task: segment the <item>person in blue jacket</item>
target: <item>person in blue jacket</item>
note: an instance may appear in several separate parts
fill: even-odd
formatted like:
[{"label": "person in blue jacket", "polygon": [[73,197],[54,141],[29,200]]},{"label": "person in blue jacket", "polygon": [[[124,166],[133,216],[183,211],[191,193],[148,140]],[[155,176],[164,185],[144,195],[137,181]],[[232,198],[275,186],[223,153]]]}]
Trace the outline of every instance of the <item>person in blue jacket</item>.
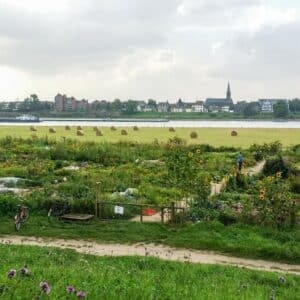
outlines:
[{"label": "person in blue jacket", "polygon": [[243,166],[243,157],[241,152],[240,151],[237,158],[237,162],[238,170],[241,171]]}]

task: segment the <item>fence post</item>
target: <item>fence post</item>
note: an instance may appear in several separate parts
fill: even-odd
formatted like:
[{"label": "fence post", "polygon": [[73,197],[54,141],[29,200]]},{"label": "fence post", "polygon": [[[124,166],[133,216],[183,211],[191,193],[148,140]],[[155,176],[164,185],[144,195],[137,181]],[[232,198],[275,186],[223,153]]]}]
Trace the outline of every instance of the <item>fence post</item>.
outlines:
[{"label": "fence post", "polygon": [[97,208],[98,207],[97,211],[98,213],[98,218],[101,219],[102,219],[102,206],[101,202],[98,202]]},{"label": "fence post", "polygon": [[174,223],[175,219],[175,202],[173,202],[175,201],[171,202],[171,222]]},{"label": "fence post", "polygon": [[143,222],[143,206],[140,206],[140,222]]},{"label": "fence post", "polygon": [[161,207],[161,222],[164,223],[164,207]]},{"label": "fence post", "polygon": [[100,188],[100,183],[102,182],[98,181],[100,182],[96,182],[96,195],[95,199],[96,197],[95,202],[95,216],[97,219],[98,215],[98,210],[99,196],[100,190],[99,192]]}]

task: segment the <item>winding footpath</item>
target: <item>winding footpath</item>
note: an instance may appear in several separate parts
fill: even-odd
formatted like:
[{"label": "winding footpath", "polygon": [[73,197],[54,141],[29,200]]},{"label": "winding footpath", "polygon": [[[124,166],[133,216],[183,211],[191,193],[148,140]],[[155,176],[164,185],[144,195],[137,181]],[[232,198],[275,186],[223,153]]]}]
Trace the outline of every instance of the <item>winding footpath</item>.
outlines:
[{"label": "winding footpath", "polygon": [[53,247],[65,249],[72,249],[80,253],[98,256],[149,256],[171,261],[187,262],[191,263],[227,265],[256,270],[292,274],[300,276],[300,265],[295,265],[268,261],[242,258],[224,255],[211,251],[206,251],[175,248],[161,245],[147,244],[135,244],[131,245],[123,244],[106,244],[98,243],[93,241],[56,239],[31,237],[13,236],[2,236],[0,239],[0,244],[13,245],[21,245],[45,247]]},{"label": "winding footpath", "polygon": [[[258,163],[254,166],[250,168],[245,169],[242,174],[246,174],[252,176],[259,174],[263,169],[266,162],[264,159],[263,161],[262,161]],[[224,177],[223,180],[219,183],[212,183],[211,190],[211,196],[218,194],[220,194],[222,190],[226,184],[226,181]]]}]

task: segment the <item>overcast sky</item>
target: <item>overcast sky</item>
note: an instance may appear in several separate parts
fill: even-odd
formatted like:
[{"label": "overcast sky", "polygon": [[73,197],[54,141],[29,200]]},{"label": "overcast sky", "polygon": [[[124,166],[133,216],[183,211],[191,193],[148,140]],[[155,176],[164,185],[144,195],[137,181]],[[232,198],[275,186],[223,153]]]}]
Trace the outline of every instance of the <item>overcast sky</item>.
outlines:
[{"label": "overcast sky", "polygon": [[233,100],[253,100],[264,97],[300,97],[300,0],[294,0],[50,0],[0,0],[0,101],[21,99],[32,93],[37,93],[41,99],[52,100],[57,92],[65,93],[76,98],[101,99],[153,99],[175,101],[180,97],[186,100],[202,100],[208,97],[221,97],[225,95],[227,82],[231,81]]}]

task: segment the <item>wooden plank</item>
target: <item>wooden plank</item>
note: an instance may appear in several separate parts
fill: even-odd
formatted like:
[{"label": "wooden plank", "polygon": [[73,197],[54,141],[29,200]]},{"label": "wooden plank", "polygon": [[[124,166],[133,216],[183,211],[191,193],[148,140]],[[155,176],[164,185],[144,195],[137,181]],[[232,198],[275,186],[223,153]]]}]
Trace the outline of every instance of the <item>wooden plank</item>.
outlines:
[{"label": "wooden plank", "polygon": [[86,221],[91,219],[95,216],[94,215],[84,214],[66,214],[62,216],[63,219],[74,220],[82,221]]}]

